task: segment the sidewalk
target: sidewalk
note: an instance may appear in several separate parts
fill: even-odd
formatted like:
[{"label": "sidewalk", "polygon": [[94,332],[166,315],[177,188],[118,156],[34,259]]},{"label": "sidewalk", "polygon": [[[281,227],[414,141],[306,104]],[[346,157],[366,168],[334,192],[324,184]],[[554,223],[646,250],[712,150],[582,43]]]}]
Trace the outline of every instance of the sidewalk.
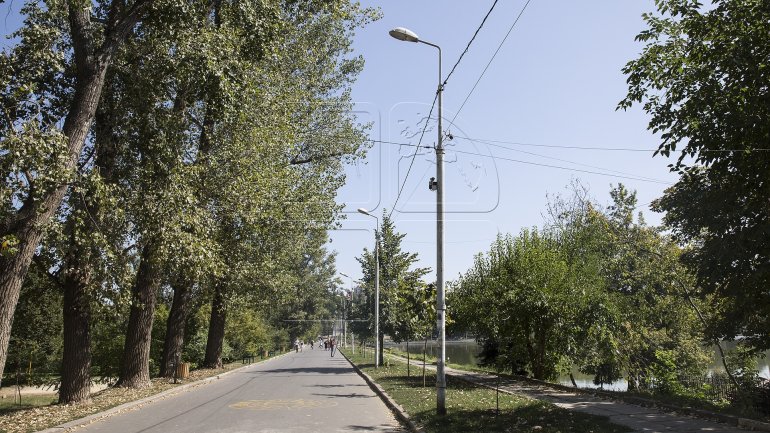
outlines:
[{"label": "sidewalk", "polygon": [[[723,433],[745,433],[744,429],[715,421],[666,412],[654,407],[646,407],[614,400],[604,399],[585,392],[571,391],[525,381],[502,378],[500,382],[500,392],[522,395],[535,399],[551,402],[557,406],[570,410],[608,417],[611,422],[631,428],[636,432],[652,433],[657,432],[690,433],[700,432]],[[448,376],[491,388],[496,388],[497,380],[496,375],[459,370],[447,367],[445,371]],[[749,430],[753,427],[764,427],[759,424],[753,425],[753,421],[745,420],[743,425]],[[405,358],[392,355],[387,356],[406,363]],[[412,360],[412,365],[422,366],[421,362]],[[427,368],[435,370],[435,366],[428,365]]]}]

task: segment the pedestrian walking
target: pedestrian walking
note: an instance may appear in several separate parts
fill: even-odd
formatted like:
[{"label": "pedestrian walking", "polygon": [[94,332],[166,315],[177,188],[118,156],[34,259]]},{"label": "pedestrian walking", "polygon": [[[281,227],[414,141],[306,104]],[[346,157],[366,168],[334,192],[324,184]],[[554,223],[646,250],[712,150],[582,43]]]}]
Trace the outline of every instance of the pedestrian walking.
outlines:
[{"label": "pedestrian walking", "polygon": [[334,357],[335,353],[336,340],[333,338],[331,340],[330,338],[329,344],[331,352],[331,357]]},{"label": "pedestrian walking", "polygon": [[328,348],[328,341],[326,340],[324,340],[324,350],[326,351]]},{"label": "pedestrian walking", "polygon": [[312,340],[310,340],[311,350],[314,350],[314,341]]}]

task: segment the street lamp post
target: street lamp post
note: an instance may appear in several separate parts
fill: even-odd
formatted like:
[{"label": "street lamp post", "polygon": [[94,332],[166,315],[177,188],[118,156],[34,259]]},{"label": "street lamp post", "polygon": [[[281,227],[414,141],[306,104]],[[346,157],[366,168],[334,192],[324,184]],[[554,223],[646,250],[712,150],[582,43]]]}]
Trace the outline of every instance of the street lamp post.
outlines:
[{"label": "street lamp post", "polygon": [[[380,353],[381,351],[379,339],[379,293],[380,292],[379,285],[379,243],[375,236],[375,368],[379,368],[380,358]],[[380,230],[379,219],[378,217],[372,214],[367,210],[359,207],[358,212],[371,217],[375,218],[378,232]]]},{"label": "street lamp post", "polygon": [[[344,316],[345,321],[343,323],[343,333],[344,337],[343,338],[344,342],[343,343],[343,347],[347,347],[347,323],[348,315],[344,307]],[[352,300],[353,282],[353,278],[346,274],[341,272],[340,274],[350,279],[350,291],[349,291],[351,298],[351,308],[352,306]],[[343,302],[347,303],[347,298]],[[346,305],[348,304],[343,304]]]},{"label": "street lamp post", "polygon": [[438,113],[437,117],[438,127],[438,137],[436,149],[436,182],[435,186],[437,194],[436,219],[437,225],[437,262],[436,279],[437,297],[436,304],[440,351],[437,363],[437,377],[436,381],[437,395],[437,413],[442,416],[447,412],[445,403],[446,395],[445,363],[446,353],[445,336],[446,312],[444,278],[443,272],[444,268],[443,258],[444,254],[444,178],[443,159],[444,153],[442,123],[442,95],[443,91],[441,62],[441,49],[438,45],[419,39],[417,34],[408,29],[400,27],[390,30],[389,34],[397,40],[426,44],[438,50],[438,84],[437,91]]}]

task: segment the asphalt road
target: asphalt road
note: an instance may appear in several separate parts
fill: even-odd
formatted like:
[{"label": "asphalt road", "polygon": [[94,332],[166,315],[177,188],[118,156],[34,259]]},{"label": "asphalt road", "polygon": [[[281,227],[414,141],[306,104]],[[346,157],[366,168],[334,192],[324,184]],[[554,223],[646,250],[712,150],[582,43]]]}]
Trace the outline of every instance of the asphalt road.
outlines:
[{"label": "asphalt road", "polygon": [[405,432],[388,409],[339,353],[333,358],[323,348],[312,350],[306,347],[303,352],[291,354],[246,368],[224,376],[220,379],[126,413],[115,415],[76,430],[76,432],[148,432],[178,433],[199,432],[226,433],[247,432],[252,433],[289,432]]}]

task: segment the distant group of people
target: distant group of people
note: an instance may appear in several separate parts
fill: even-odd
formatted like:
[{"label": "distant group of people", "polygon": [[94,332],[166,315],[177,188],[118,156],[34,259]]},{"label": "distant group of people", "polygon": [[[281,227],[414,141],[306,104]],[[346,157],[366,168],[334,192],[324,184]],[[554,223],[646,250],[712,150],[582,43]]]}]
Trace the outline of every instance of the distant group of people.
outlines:
[{"label": "distant group of people", "polygon": [[[331,350],[331,357],[335,356],[337,345],[336,339],[333,337],[326,339],[319,337],[319,348],[322,343],[325,351]],[[297,353],[302,351],[306,343],[298,338],[294,342],[294,348]],[[313,350],[315,344],[314,340],[310,340],[308,344],[311,346],[311,350]]]}]

